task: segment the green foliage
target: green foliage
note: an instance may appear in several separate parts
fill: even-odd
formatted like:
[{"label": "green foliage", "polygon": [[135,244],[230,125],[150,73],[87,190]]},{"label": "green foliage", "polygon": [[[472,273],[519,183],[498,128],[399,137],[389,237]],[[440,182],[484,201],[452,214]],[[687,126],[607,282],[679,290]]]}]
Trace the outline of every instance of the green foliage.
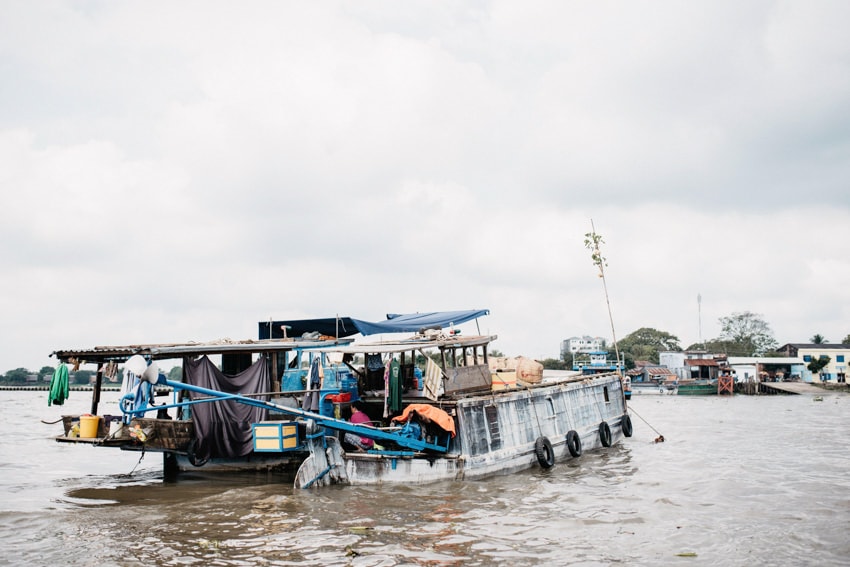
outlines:
[{"label": "green foliage", "polygon": [[5,375],[5,380],[11,382],[26,382],[27,379],[30,373],[27,369],[23,368],[19,368],[12,370],[8,371]]},{"label": "green foliage", "polygon": [[725,342],[727,347],[725,352],[731,356],[759,356],[774,349],[778,346],[768,323],[764,321],[761,315],[747,311],[742,312],[736,312],[729,316],[718,318],[721,326],[721,336],[714,340]]},{"label": "green foliage", "polygon": [[52,378],[52,377],[56,369],[50,366],[44,366],[38,371],[39,380],[46,380]]},{"label": "green foliage", "polygon": [[819,334],[815,334],[810,338],[810,342],[813,344],[823,344],[827,342],[825,338],[821,335]]},{"label": "green foliage", "polygon": [[182,381],[182,368],[179,366],[175,366],[168,372],[168,380],[173,381]]},{"label": "green foliage", "polygon": [[591,251],[592,262],[599,268],[601,278],[604,272],[604,267],[607,267],[607,260],[602,254],[600,248],[601,244],[604,244],[603,237],[594,231],[585,234],[584,246]]},{"label": "green foliage", "polygon": [[807,366],[808,371],[809,370],[814,374],[819,374],[823,368],[824,368],[829,364],[831,360],[828,356],[823,355],[819,357],[812,359]]},{"label": "green foliage", "polygon": [[655,363],[659,363],[659,351],[682,351],[678,337],[666,332],[644,327],[633,332],[619,341],[617,345],[619,352],[626,355],[626,365],[628,369],[630,362],[633,369],[635,360],[647,360]]},{"label": "green foliage", "polygon": [[91,380],[95,373],[91,371],[85,370],[79,370],[73,374],[73,383],[80,384],[90,384]]},{"label": "green foliage", "polygon": [[548,358],[540,361],[544,369],[557,370],[568,370],[572,368],[571,363],[569,367],[563,360],[552,358]]},{"label": "green foliage", "polygon": [[842,341],[842,344],[846,344],[844,345],[850,344],[850,334],[847,334]]}]

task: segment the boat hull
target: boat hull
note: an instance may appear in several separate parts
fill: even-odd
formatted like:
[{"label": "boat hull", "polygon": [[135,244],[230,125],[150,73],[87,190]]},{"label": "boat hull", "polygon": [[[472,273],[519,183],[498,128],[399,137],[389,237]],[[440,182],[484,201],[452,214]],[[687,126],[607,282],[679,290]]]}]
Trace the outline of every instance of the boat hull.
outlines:
[{"label": "boat hull", "polygon": [[[333,484],[364,485],[399,484],[421,484],[449,480],[467,480],[512,473],[540,466],[547,468],[555,463],[574,458],[568,449],[567,434],[571,431],[577,432],[583,452],[615,444],[624,436],[622,422],[626,411],[624,397],[619,376],[611,375],[555,382],[518,390],[471,396],[457,400],[452,411],[456,417],[458,433],[446,455],[412,452],[394,454],[377,452],[361,453],[340,451],[336,435],[325,438],[325,444],[305,458],[303,453],[224,460],[213,459],[199,467],[193,467],[183,455],[178,457],[179,470],[186,472],[230,472],[236,470],[295,474],[295,485],[300,488]],[[538,446],[542,437],[551,445],[551,464],[538,456]],[[609,438],[599,431],[603,421],[610,432]]]},{"label": "boat hull", "polygon": [[[164,453],[164,474],[185,473],[201,475],[241,472],[268,474],[301,488],[333,484],[366,485],[395,484],[420,484],[449,480],[465,480],[512,473],[535,467],[548,468],[556,463],[574,458],[567,444],[567,433],[576,432],[583,452],[615,444],[624,436],[622,423],[626,415],[625,396],[619,376],[612,374],[544,380],[538,384],[515,389],[471,394],[456,399],[435,402],[453,416],[457,425],[457,436],[452,440],[446,453],[408,451],[356,453],[343,451],[338,443],[339,432],[327,430],[312,447],[282,453],[252,452],[243,457],[216,458],[200,463],[190,455],[194,428],[191,421],[139,418],[109,435],[103,430],[94,443],[129,450],[159,451]],[[137,427],[148,435],[144,442],[130,435]],[[547,443],[552,450],[542,459],[538,448]],[[66,432],[72,423],[66,419]]]}]

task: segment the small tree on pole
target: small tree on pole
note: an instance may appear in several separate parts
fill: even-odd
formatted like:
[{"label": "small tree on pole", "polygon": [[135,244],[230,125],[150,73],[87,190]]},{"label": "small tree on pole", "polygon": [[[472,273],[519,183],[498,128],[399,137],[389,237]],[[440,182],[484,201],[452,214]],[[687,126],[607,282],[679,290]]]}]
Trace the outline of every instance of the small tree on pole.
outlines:
[{"label": "small tree on pole", "polygon": [[602,255],[600,246],[605,242],[600,234],[596,233],[594,224],[591,218],[591,232],[585,234],[585,238],[584,243],[586,248],[591,251],[591,256],[593,263],[599,268],[599,276],[602,280],[612,333],[618,372],[622,376],[622,372],[620,366],[620,357],[609,297],[605,277],[605,267],[607,267],[607,259]]}]

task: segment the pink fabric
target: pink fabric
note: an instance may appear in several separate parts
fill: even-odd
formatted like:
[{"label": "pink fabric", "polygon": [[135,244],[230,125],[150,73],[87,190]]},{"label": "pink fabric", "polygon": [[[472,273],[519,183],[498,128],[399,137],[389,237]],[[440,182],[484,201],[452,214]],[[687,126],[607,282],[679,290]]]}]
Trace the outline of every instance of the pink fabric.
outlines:
[{"label": "pink fabric", "polygon": [[[351,417],[350,422],[354,424],[369,424],[370,420],[368,416],[363,412],[353,408],[353,412]],[[370,439],[361,437],[362,444],[368,447],[373,447],[374,441]]]}]

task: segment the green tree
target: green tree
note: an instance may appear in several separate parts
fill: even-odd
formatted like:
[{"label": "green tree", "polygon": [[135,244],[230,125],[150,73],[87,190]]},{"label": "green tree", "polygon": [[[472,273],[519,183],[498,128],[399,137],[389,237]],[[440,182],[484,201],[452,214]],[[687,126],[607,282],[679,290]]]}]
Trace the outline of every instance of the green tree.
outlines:
[{"label": "green tree", "polygon": [[38,373],[38,377],[39,381],[48,380],[52,378],[54,371],[55,373],[55,368],[48,366],[43,366]]},{"label": "green tree", "polygon": [[544,369],[557,370],[563,370],[572,369],[571,365],[568,367],[564,361],[560,359],[551,358],[547,358],[541,361],[540,361]]},{"label": "green tree", "polygon": [[179,366],[175,366],[168,372],[168,380],[173,381],[182,381],[182,368]]},{"label": "green tree", "polygon": [[846,344],[844,345],[850,344],[850,334],[849,334],[845,336],[846,337],[842,340],[842,344]]},{"label": "green tree", "polygon": [[726,342],[728,346],[726,353],[733,356],[758,356],[776,348],[777,344],[769,325],[760,314],[756,314],[749,311],[743,311],[718,319],[721,326],[721,336],[715,340]]},{"label": "green tree", "polygon": [[813,344],[823,344],[827,342],[825,338],[821,335],[819,334],[815,334],[810,338],[810,342]]},{"label": "green tree", "polygon": [[807,366],[807,369],[811,371],[814,375],[819,375],[821,371],[830,363],[831,359],[825,355],[821,355],[820,357],[812,359]]},{"label": "green tree", "polygon": [[27,379],[30,373],[28,369],[22,368],[18,368],[13,370],[8,371],[5,376],[5,380],[12,382],[26,382]]},{"label": "green tree", "polygon": [[73,382],[77,384],[90,384],[91,380],[94,375],[94,372],[87,370],[79,370],[73,374]]},{"label": "green tree", "polygon": [[618,351],[626,355],[627,367],[631,358],[633,368],[633,360],[647,360],[655,363],[659,363],[659,351],[682,351],[678,337],[669,333],[651,328],[644,327],[637,330],[628,335],[618,342]]}]

